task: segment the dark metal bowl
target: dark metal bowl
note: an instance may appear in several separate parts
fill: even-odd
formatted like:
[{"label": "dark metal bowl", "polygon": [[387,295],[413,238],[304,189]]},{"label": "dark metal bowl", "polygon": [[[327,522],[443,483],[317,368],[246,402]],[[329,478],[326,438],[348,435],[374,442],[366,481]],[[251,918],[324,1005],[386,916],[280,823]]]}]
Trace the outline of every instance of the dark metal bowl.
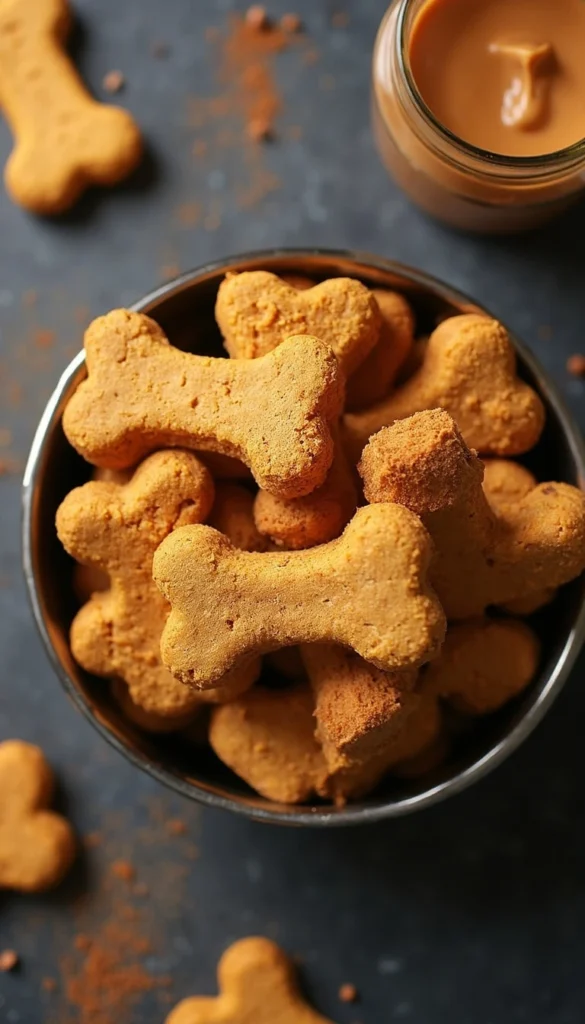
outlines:
[{"label": "dark metal bowl", "polygon": [[[103,680],[87,675],[75,664],[68,646],[68,628],[77,608],[71,585],[72,563],[58,542],[54,525],[56,509],[67,492],[89,477],[89,468],[66,441],[60,424],[63,407],[86,371],[82,351],[63,373],[40,421],[25,470],[23,535],[24,569],[34,615],[52,664],[67,694],[98,731],[135,765],[188,798],[267,822],[323,826],[366,823],[420,809],[466,788],[501,762],[531,733],[563,686],[585,637],[585,577],[562,589],[555,603],[534,618],[544,648],[540,672],[528,691],[501,711],[478,722],[474,730],[459,741],[447,763],[430,776],[413,781],[388,779],[372,796],[341,809],[322,804],[294,807],[272,803],[257,796],[217,760],[211,751],[173,735],[154,737],[141,732],[123,718]],[[418,333],[425,334],[445,315],[483,310],[463,295],[421,272],[366,254],[315,250],[267,251],[236,257],[189,272],[145,297],[134,308],[154,317],[178,347],[219,355],[223,353],[213,314],[216,291],[225,271],[264,268],[280,273],[306,274],[318,280],[339,275],[358,277],[368,285],[397,288],[407,295],[416,313]],[[555,388],[528,350],[514,338],[521,375],[538,390],[547,408],[547,426],[538,447],[524,460],[540,479],[553,479],[578,484],[585,479],[585,450],[578,431]]]}]

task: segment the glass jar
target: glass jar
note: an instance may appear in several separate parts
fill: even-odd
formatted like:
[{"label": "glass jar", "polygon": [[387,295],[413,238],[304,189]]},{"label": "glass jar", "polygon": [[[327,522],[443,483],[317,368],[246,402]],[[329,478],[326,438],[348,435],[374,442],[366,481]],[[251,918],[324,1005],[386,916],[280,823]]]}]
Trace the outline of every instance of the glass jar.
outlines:
[{"label": "glass jar", "polygon": [[373,125],[375,138],[382,160],[396,181],[412,200],[430,214],[459,229],[489,233],[513,232],[536,227],[551,219],[583,195],[585,188],[585,138],[558,152],[535,157],[508,157],[491,153],[464,142],[439,123],[420,96],[410,68],[409,55],[410,36],[416,15],[427,0],[395,0],[388,9],[379,28],[373,55]]}]

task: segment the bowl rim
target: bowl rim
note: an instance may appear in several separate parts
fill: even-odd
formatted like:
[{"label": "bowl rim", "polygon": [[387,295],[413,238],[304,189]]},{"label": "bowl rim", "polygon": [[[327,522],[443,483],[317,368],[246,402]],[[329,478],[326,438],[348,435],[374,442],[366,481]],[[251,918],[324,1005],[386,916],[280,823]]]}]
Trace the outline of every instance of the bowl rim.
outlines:
[{"label": "bowl rim", "polygon": [[[64,395],[86,361],[82,349],[63,371],[42,415],[34,436],[23,477],[22,500],[22,545],[24,577],[34,619],[50,662],[65,691],[75,705],[106,741],[138,768],[179,794],[210,807],[219,808],[260,822],[285,825],[321,827],[369,824],[404,815],[433,805],[464,790],[487,775],[513,753],[532,732],[551,706],[565,683],[585,640],[585,599],[581,603],[561,652],[544,685],[522,717],[506,735],[474,762],[450,777],[437,782],[422,792],[394,799],[382,798],[370,805],[338,808],[293,806],[279,811],[267,801],[265,806],[245,802],[237,797],[212,792],[193,780],[189,781],[149,760],[147,755],[133,751],[101,718],[75,684],[62,663],[52,642],[43,614],[33,563],[32,549],[33,502],[36,482],[52,427]],[[157,313],[153,307],[206,275],[247,263],[266,260],[313,257],[333,260],[349,260],[367,269],[383,271],[403,278],[453,304],[471,306],[491,316],[491,312],[457,289],[421,270],[359,250],[308,248],[299,247],[262,250],[233,255],[201,265],[154,289],[131,306],[132,311]],[[585,442],[576,423],[557,387],[531,352],[513,333],[509,332],[514,347],[555,412],[581,479],[585,481]]]}]

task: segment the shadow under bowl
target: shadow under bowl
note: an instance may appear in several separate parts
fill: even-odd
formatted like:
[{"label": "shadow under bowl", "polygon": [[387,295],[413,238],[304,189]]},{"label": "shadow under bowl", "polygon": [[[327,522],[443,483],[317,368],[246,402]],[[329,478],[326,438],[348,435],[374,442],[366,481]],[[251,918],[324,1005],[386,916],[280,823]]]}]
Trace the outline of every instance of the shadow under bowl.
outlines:
[{"label": "shadow under bowl", "polygon": [[[90,468],[67,442],[60,423],[64,406],[85,373],[85,359],[82,351],[65,370],[40,421],[25,470],[23,534],[24,570],[34,616],[52,664],[67,694],[96,729],[134,764],[185,797],[266,822],[305,826],[325,826],[368,823],[422,809],[466,788],[504,760],[534,729],[564,684],[585,637],[585,576],[562,589],[554,603],[534,617],[543,650],[539,675],[521,696],[497,713],[478,721],[474,729],[457,741],[447,762],[433,773],[417,780],[387,779],[372,795],[341,808],[317,802],[313,805],[287,806],[260,798],[218,760],[208,747],[197,745],[178,734],[154,736],[140,731],[122,716],[105,681],[88,675],[73,661],[68,642],[69,627],[78,606],[71,586],[73,563],[59,544],[54,524],[57,507],[69,491],[89,478]],[[426,274],[368,254],[317,250],[265,251],[231,258],[189,272],[149,294],[132,308],[156,318],[176,347],[216,356],[225,355],[213,315],[217,288],[227,270],[268,269],[276,273],[306,274],[317,281],[336,276],[357,277],[369,286],[398,289],[406,295],[415,310],[418,335],[428,334],[441,318],[464,312],[486,312],[465,296]],[[522,344],[512,337],[517,352],[520,375],[538,391],[546,406],[547,424],[538,446],[523,460],[539,479],[565,481],[577,485],[585,479],[585,452],[579,432],[548,376]]]}]

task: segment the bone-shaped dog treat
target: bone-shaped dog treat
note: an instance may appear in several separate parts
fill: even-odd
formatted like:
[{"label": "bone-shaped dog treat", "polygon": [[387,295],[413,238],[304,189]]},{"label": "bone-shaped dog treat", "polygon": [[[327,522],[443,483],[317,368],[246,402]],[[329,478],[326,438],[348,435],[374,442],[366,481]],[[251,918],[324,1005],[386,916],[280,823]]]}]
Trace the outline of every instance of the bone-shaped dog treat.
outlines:
[{"label": "bone-shaped dog treat", "polygon": [[337,428],[332,428],[335,445],[333,461],[325,482],[310,494],[300,498],[287,500],[275,496],[266,491],[259,490],[254,503],[254,518],[258,531],[269,538],[277,545],[289,550],[309,548],[332,540],[339,536],[355,512],[357,505],[357,491],[353,474],[339,439]]},{"label": "bone-shaped dog treat", "polygon": [[40,891],[53,886],[65,875],[75,857],[76,843],[71,828],[64,818],[47,810],[52,798],[54,785],[52,772],[41,750],[37,747],[18,740],[6,740],[0,744],[0,889],[13,889],[26,892]]},{"label": "bone-shaped dog treat", "polygon": [[[82,667],[96,675],[122,678],[129,689],[131,700],[148,713],[180,719],[198,707],[202,697],[175,681],[161,663],[159,651],[160,638],[169,608],[151,579],[152,559],[158,544],[177,526],[199,522],[207,516],[213,501],[213,483],[206,468],[189,452],[168,450],[154,453],[140,465],[126,484],[91,481],[70,493],[59,508],[57,515],[57,530],[63,545],[78,561],[90,564],[106,572],[111,582],[109,590],[94,595],[75,617],[71,629],[70,641],[73,655]],[[212,700],[236,695],[254,682],[259,666],[250,664],[220,683],[221,692],[213,691]]]},{"label": "bone-shaped dog treat", "polygon": [[327,796],[327,765],[320,746],[315,737],[314,699],[308,683],[299,683],[285,690],[272,690],[257,686],[236,700],[213,710],[209,732],[209,741],[216,755],[241,778],[266,799],[284,803],[301,803],[316,795]]},{"label": "bone-shaped dog treat", "polygon": [[[414,317],[407,300],[396,292],[384,289],[372,289],[371,294],[376,299],[382,318],[379,339],[366,357],[347,381],[346,394],[346,410],[353,411],[368,408],[385,397],[409,355],[414,343]],[[315,286],[315,281],[302,275],[282,274],[281,279],[301,292]]]},{"label": "bone-shaped dog treat", "polygon": [[320,743],[330,771],[369,760],[381,752],[405,725],[418,700],[417,696],[408,692],[415,684],[418,672],[385,673],[345,648],[330,644],[303,645],[301,652],[315,699],[316,736]]},{"label": "bone-shaped dog treat", "polygon": [[65,51],[64,44],[70,21],[67,0],[2,0],[0,7],[0,104],[16,138],[16,145],[5,168],[5,185],[14,201],[36,213],[58,213],[72,205],[84,188],[91,184],[111,185],[123,179],[137,164],[143,152],[139,130],[130,115],[120,108],[100,104],[90,97]]},{"label": "bone-shaped dog treat", "polygon": [[288,335],[314,334],[333,349],[346,376],[350,375],[365,358],[377,342],[381,323],[380,311],[369,290],[357,280],[345,278],[327,280],[305,291],[300,291],[273,274],[265,271],[251,271],[228,275],[219,287],[216,305],[216,319],[224,338],[226,349],[232,357],[254,359],[276,349]]},{"label": "bone-shaped dog treat", "polygon": [[541,400],[532,389],[517,378],[515,354],[506,331],[497,321],[476,314],[466,314],[444,320],[430,337],[422,367],[404,384],[378,405],[360,414],[347,414],[344,421],[347,447],[357,457],[370,436],[382,428],[419,411],[442,407],[452,416],[468,445],[487,455],[513,455],[527,451],[537,442],[544,424],[544,411]]},{"label": "bone-shaped dog treat", "polygon": [[336,770],[330,771],[328,782],[329,794],[338,805],[366,796],[374,790],[386,775],[417,776],[436,766],[439,751],[442,759],[446,750],[441,742],[443,727],[443,718],[438,700],[430,695],[412,693],[411,699],[416,702],[402,727],[377,754],[350,761],[347,766],[340,765]]},{"label": "bone-shaped dog treat", "polygon": [[270,545],[266,538],[259,531],[254,520],[254,495],[244,487],[233,483],[218,483],[215,489],[215,501],[208,521],[209,525],[225,535],[237,549],[248,551],[266,551]]},{"label": "bone-shaped dog treat", "polygon": [[442,642],[445,626],[442,610],[425,580],[432,551],[428,536],[417,517],[400,506],[380,505],[359,509],[341,537],[325,545],[305,551],[260,554],[237,551],[222,535],[208,527],[194,526],[176,531],[157,550],[153,564],[153,577],[173,608],[161,640],[162,659],[176,677],[200,688],[211,687],[241,659],[296,643],[330,641],[344,644],[385,670],[416,667],[433,656]]},{"label": "bone-shaped dog treat", "polygon": [[[501,515],[505,506],[520,501],[537,485],[537,480],[525,467],[510,460],[490,459],[484,461],[484,470],[483,489],[489,503],[497,514]],[[504,609],[514,615],[529,616],[553,601],[558,590],[554,587],[544,587],[543,589],[504,604]]]},{"label": "bone-shaped dog treat", "polygon": [[529,685],[538,669],[539,644],[535,634],[525,624],[510,620],[480,620],[475,622],[456,624],[450,627],[438,658],[425,669],[423,687],[425,693],[444,698],[457,709],[467,714],[480,715],[497,710]]},{"label": "bone-shaped dog treat", "polygon": [[429,575],[449,619],[463,619],[481,615],[488,605],[500,605],[542,591],[544,587],[557,587],[578,576],[585,567],[585,495],[576,488],[560,482],[536,485],[521,501],[499,507],[491,507],[482,489],[483,465],[474,453],[468,448],[450,415],[438,409],[417,414],[379,432],[367,445],[359,467],[368,501],[397,501],[419,514],[434,540],[437,554]]},{"label": "bone-shaped dog treat", "polygon": [[85,335],[88,379],[82,382],[64,410],[63,426],[68,439],[83,456],[95,464],[117,468],[131,465],[153,448],[180,445],[190,448],[209,449],[239,458],[250,467],[260,487],[287,498],[302,496],[323,483],[333,457],[333,446],[328,424],[339,415],[343,389],[336,361],[329,348],[317,339],[303,336],[288,339],[277,350],[258,360],[215,359],[181,352],[170,345],[160,327],[145,315],[117,310],[92,322]]},{"label": "bone-shaped dog treat", "polygon": [[396,292],[382,289],[373,289],[371,293],[376,300],[382,317],[382,323],[378,342],[347,382],[346,395],[346,409],[351,412],[358,410],[368,409],[387,395],[414,344],[414,316],[406,299]]},{"label": "bone-shaped dog treat", "polygon": [[148,711],[133,701],[126,683],[121,679],[114,679],[111,683],[111,692],[114,700],[125,718],[142,731],[154,734],[165,734],[174,733],[191,727],[200,714],[203,707],[202,703],[197,704],[193,707],[188,709],[181,715],[160,715],[152,711]]},{"label": "bone-shaped dog treat", "polygon": [[218,967],[219,996],[215,998],[207,997],[192,997],[181,1002],[167,1018],[165,1024],[333,1024],[308,1006],[300,993],[292,964],[280,948],[266,938],[254,937],[239,940],[223,954]]}]

